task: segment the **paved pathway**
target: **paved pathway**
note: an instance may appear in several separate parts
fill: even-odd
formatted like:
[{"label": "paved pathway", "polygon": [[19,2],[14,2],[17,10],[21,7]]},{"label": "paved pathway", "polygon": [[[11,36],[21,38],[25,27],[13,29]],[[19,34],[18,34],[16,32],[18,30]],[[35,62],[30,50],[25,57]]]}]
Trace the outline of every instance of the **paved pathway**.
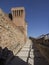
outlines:
[{"label": "paved pathway", "polygon": [[49,65],[47,61],[41,54],[39,51],[31,41],[32,40],[28,40],[27,42],[23,47],[19,53],[6,65]]},{"label": "paved pathway", "polygon": [[32,47],[32,43],[31,40],[28,40],[27,42],[21,50],[17,55],[17,56],[26,62],[32,65],[33,65],[34,59],[33,61],[34,56]]},{"label": "paved pathway", "polygon": [[33,65],[34,59],[33,61],[34,56],[32,47],[32,43],[31,40],[28,39],[27,42],[23,47],[20,52],[16,55],[15,54],[15,58],[14,58],[6,65]]}]

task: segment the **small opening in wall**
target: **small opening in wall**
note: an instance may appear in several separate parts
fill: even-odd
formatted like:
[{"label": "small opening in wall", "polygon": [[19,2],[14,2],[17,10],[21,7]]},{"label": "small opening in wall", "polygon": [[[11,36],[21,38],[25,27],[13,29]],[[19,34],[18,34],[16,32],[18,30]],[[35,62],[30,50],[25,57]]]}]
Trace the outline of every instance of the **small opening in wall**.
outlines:
[{"label": "small opening in wall", "polygon": [[12,21],[12,15],[13,14],[9,13],[9,17]]},{"label": "small opening in wall", "polygon": [[16,15],[16,9],[15,11],[15,17]]},{"label": "small opening in wall", "polygon": [[21,10],[21,17],[23,14],[23,10]]},{"label": "small opening in wall", "polygon": [[20,15],[20,9],[19,11],[19,17]]},{"label": "small opening in wall", "polygon": [[18,15],[18,9],[17,11],[17,17]]}]

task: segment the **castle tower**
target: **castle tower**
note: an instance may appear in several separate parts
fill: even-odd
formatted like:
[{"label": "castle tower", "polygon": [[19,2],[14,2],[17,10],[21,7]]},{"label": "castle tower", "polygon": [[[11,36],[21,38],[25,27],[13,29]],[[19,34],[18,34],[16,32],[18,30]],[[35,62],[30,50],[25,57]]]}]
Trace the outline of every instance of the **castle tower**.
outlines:
[{"label": "castle tower", "polygon": [[27,34],[27,25],[25,19],[25,11],[24,7],[15,7],[17,8],[13,8],[11,9],[12,13],[12,20],[14,24],[18,27],[19,27],[19,29],[23,32],[24,36],[25,41],[26,40]]},{"label": "castle tower", "polygon": [[25,24],[25,11],[24,7],[15,7],[17,8],[13,8],[11,9],[12,13],[13,23],[17,26],[23,26],[24,28]]}]

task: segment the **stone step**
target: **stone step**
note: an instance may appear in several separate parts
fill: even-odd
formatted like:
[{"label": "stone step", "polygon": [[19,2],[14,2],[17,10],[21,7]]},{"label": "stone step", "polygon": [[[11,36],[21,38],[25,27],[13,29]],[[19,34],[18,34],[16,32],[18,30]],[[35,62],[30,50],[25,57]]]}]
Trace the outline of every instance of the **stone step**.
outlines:
[{"label": "stone step", "polygon": [[30,54],[30,58],[32,58],[33,60],[34,57],[35,56]]},{"label": "stone step", "polygon": [[27,56],[19,56],[19,58],[20,58],[24,61],[26,62],[27,60]]},{"label": "stone step", "polygon": [[19,56],[28,56],[28,52],[24,51],[26,52],[21,52],[18,54],[16,55]]},{"label": "stone step", "polygon": [[19,53],[17,55],[18,57],[25,61],[27,61],[28,56],[30,49],[31,43],[29,43],[27,42],[23,47]]},{"label": "stone step", "polygon": [[28,62],[30,65],[34,65],[34,57],[32,60],[30,57]]},{"label": "stone step", "polygon": [[21,51],[29,51],[31,49],[29,48],[25,48],[21,49]]}]

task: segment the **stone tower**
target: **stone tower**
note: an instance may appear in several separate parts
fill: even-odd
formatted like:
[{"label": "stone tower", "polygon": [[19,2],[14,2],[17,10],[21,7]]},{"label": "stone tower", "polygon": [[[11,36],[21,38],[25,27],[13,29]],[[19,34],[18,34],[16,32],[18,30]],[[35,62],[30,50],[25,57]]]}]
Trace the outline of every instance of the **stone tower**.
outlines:
[{"label": "stone tower", "polygon": [[25,25],[25,11],[24,7],[15,7],[17,8],[13,8],[11,9],[12,13],[13,22],[15,25],[20,27],[20,26],[24,27]]},{"label": "stone tower", "polygon": [[18,27],[19,27],[19,28],[24,34],[25,40],[27,36],[27,24],[25,20],[25,11],[24,7],[15,7],[17,8],[13,8],[11,9],[12,15],[12,20],[14,24]]}]

